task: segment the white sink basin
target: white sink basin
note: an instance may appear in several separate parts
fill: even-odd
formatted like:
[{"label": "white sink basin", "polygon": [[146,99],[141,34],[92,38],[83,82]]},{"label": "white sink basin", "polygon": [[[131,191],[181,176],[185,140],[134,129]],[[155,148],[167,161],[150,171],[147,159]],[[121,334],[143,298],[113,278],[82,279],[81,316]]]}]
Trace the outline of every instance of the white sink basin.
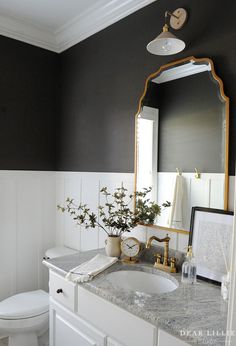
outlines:
[{"label": "white sink basin", "polygon": [[126,270],[123,270],[110,273],[106,276],[107,281],[108,281],[113,285],[117,286],[123,289],[131,290],[141,292],[148,294],[160,294],[170,292],[174,290],[178,287],[178,283],[171,280],[163,276],[156,274],[149,273],[141,271]]}]

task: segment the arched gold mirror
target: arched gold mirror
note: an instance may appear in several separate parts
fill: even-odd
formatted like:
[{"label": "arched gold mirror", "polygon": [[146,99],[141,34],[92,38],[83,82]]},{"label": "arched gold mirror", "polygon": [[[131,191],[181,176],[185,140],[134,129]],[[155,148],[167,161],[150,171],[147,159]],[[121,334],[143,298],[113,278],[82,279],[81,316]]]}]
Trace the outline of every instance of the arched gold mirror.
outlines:
[{"label": "arched gold mirror", "polygon": [[138,111],[136,115],[135,171],[135,190],[138,191],[146,187],[152,186],[152,194],[150,198],[160,204],[167,200],[172,203],[172,207],[163,211],[156,224],[160,228],[182,233],[187,233],[189,229],[191,211],[192,207],[197,206],[221,209],[228,209],[228,153],[229,119],[229,99],[224,92],[222,80],[216,75],[212,59],[189,57],[163,66],[157,71],[149,76],[146,81],[143,94],[139,101]]}]

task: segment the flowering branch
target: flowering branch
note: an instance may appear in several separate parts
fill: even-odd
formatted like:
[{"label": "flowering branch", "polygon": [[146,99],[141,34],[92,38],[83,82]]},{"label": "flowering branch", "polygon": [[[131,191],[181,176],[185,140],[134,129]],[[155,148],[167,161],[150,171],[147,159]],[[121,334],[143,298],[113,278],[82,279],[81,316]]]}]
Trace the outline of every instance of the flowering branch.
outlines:
[{"label": "flowering branch", "polygon": [[[98,216],[89,209],[86,204],[76,204],[73,199],[67,198],[65,207],[57,206],[60,211],[69,213],[78,225],[83,225],[87,228],[93,228],[98,227],[104,230],[108,235],[117,236],[121,236],[123,232],[128,232],[139,224],[154,224],[156,217],[160,215],[163,207],[165,208],[170,206],[170,202],[164,203],[160,206],[146,197],[151,192],[152,188],[145,189],[141,192],[136,192],[127,196],[127,190],[123,187],[117,188],[113,194],[108,192],[107,187],[103,187],[100,192],[105,198],[105,205],[98,205]],[[130,209],[129,205],[132,200],[136,199],[136,203],[135,210]],[[125,199],[129,199],[127,204]]]}]

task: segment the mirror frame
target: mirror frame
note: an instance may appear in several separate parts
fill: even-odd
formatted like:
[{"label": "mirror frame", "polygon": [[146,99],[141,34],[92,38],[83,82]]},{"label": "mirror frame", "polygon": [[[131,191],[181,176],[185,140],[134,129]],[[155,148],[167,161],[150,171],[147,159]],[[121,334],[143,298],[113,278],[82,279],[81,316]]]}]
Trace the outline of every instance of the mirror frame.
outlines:
[{"label": "mirror frame", "polygon": [[[189,56],[189,57],[174,61],[161,66],[158,70],[148,76],[145,82],[145,86],[142,95],[139,100],[138,109],[135,115],[135,147],[134,164],[135,172],[134,187],[134,191],[137,191],[137,163],[138,159],[137,154],[138,153],[137,146],[137,135],[138,117],[142,110],[142,103],[147,91],[149,81],[158,76],[162,72],[176,65],[180,65],[181,63],[185,63],[189,61],[193,61],[198,63],[202,63],[206,62],[210,64],[212,76],[219,86],[220,96],[225,102],[226,129],[225,138],[225,172],[224,195],[224,210],[228,210],[229,181],[229,175],[228,171],[229,161],[229,101],[229,97],[225,95],[223,82],[220,77],[216,74],[213,61],[209,58],[196,58],[193,56]],[[145,225],[145,226],[173,232],[178,233],[185,234],[189,234],[189,231],[161,226],[157,225]]]}]

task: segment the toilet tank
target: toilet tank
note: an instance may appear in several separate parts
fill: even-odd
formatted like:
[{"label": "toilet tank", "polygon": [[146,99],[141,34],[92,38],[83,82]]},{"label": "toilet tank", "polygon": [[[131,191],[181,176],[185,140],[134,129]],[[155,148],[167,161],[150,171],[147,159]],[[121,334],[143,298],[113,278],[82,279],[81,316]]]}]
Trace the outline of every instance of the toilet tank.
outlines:
[{"label": "toilet tank", "polygon": [[44,260],[45,258],[45,260],[54,258],[59,257],[70,255],[72,255],[78,253],[78,250],[76,250],[66,247],[60,246],[62,247],[54,247],[47,250],[46,249]]}]

